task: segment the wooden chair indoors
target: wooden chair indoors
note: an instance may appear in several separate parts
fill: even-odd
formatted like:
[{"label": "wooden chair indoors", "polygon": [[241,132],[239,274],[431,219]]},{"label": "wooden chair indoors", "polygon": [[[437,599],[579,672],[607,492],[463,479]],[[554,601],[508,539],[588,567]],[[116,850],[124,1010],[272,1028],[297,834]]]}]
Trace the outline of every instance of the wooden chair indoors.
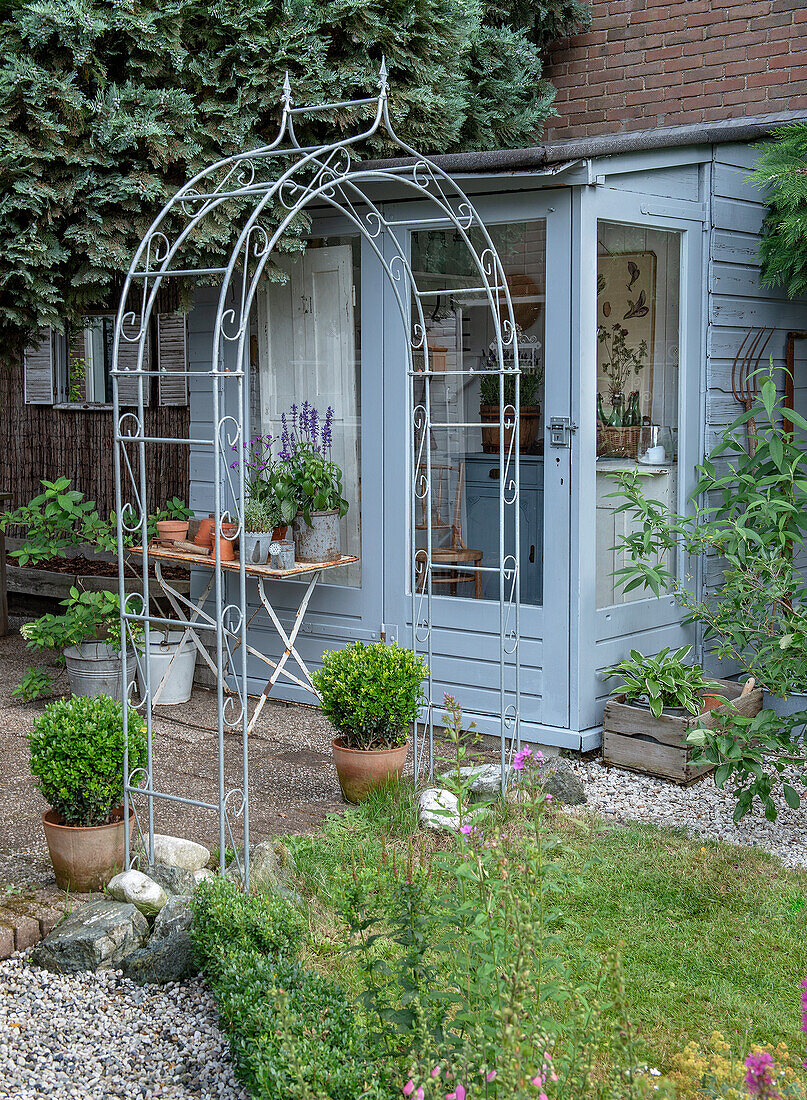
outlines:
[{"label": "wooden chair indoors", "polygon": [[[482,574],[475,569],[468,569],[469,565],[478,566],[483,557],[483,551],[467,547],[463,539],[462,524],[462,506],[465,472],[464,462],[455,465],[431,464],[432,583],[433,589],[447,589],[449,595],[456,597],[459,584],[474,584],[473,596],[479,600],[482,596]],[[426,577],[425,550],[416,554],[416,583],[418,592],[423,590]],[[423,498],[418,504],[419,512],[415,525],[417,531],[427,531],[427,501]],[[424,464],[419,470],[419,479],[426,479],[426,468]]]}]

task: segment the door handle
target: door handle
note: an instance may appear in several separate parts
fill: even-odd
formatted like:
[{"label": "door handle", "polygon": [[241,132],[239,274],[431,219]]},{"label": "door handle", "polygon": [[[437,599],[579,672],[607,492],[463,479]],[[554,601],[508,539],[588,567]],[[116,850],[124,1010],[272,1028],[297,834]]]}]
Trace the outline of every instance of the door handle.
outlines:
[{"label": "door handle", "polygon": [[499,467],[494,467],[489,470],[489,479],[494,480],[498,480],[500,477],[500,471]]}]

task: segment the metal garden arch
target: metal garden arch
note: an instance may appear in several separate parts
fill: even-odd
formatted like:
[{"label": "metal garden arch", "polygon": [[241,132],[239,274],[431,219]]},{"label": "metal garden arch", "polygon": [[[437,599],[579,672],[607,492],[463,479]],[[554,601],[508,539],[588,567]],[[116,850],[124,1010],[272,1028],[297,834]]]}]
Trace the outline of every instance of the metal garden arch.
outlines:
[{"label": "metal garden arch", "polygon": [[[473,566],[499,575],[499,711],[489,717],[499,720],[502,786],[506,782],[508,756],[519,744],[520,655],[519,544],[519,369],[517,331],[507,279],[492,238],[470,201],[446,172],[396,137],[390,118],[386,64],[381,64],[377,96],[310,107],[294,107],[288,75],[284,83],[279,133],[270,145],[226,158],[197,174],[170,199],[140,242],[125,280],[115,326],[113,384],[117,525],[121,611],[124,698],[131,695],[135,679],[127,667],[133,651],[147,733],[147,767],[129,772],[127,719],[124,711],[126,866],[131,862],[130,806],[134,812],[138,839],[153,859],[155,801],[168,800],[218,812],[221,867],[228,841],[237,850],[230,816],[242,819],[243,857],[236,856],[243,883],[249,878],[249,769],[247,723],[247,577],[242,559],[232,593],[221,565],[219,540],[214,539],[213,612],[197,625],[215,637],[218,747],[218,804],[154,789],[152,712],[154,700],[149,654],[150,630],[184,624],[153,612],[149,598],[148,503],[146,469],[148,448],[169,442],[208,447],[213,453],[215,527],[228,518],[241,530],[246,488],[243,462],[234,477],[227,457],[250,436],[249,351],[250,313],[267,264],[291,225],[313,204],[334,208],[362,235],[382,266],[393,293],[407,338],[410,534],[411,644],[429,663],[425,710],[414,738],[415,779],[432,772],[435,716],[443,702],[435,699],[432,668],[433,562],[431,432],[443,428],[472,428],[479,424],[441,424],[431,418],[431,368],[423,301],[438,294],[485,296],[491,316],[500,389],[499,560],[497,566]],[[209,370],[183,372],[209,378],[213,429],[210,438],[166,439],[145,434],[144,386],[161,371],[144,357],[159,290],[171,280],[214,280],[219,286]],[[453,227],[479,277],[479,285],[421,289],[395,230]],[[297,116],[352,109],[373,113],[371,123],[354,135],[318,147],[300,145],[293,125]],[[199,231],[223,221],[242,227],[226,263],[213,267],[185,257]],[[385,183],[432,204],[435,216],[406,223],[388,219],[372,190]],[[242,786],[227,790],[224,765],[224,727],[241,728]],[[355,160],[352,151],[379,132],[401,152],[401,161],[376,165]],[[124,546],[133,539],[142,545],[142,592],[126,594],[124,583]],[[426,517],[425,545],[417,546],[413,518],[418,506]],[[512,376],[516,399],[506,405],[503,384]],[[514,538],[512,552],[504,546],[507,515]],[[123,395],[135,408],[122,412]],[[447,373],[470,377],[470,368]],[[139,811],[146,801],[147,827]],[[415,380],[423,390],[415,403]]]}]

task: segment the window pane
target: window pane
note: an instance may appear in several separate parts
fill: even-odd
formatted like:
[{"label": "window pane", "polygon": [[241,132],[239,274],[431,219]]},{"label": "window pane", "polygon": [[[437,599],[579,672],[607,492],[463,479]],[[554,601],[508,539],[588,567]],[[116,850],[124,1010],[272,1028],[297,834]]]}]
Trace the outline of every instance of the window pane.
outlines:
[{"label": "window pane", "polygon": [[[358,237],[342,237],[311,240],[302,255],[274,257],[288,277],[285,283],[267,281],[258,308],[259,384],[253,422],[261,425],[262,432],[280,439],[282,414],[306,401],[317,408],[323,421],[328,407],[333,408],[332,458],[343,470],[343,494],[349,503],[349,511],[341,521],[343,553],[361,557],[361,538],[360,293],[360,243]],[[320,584],[361,586],[361,562],[323,573]]]},{"label": "window pane", "polygon": [[[481,277],[461,236],[453,230],[415,232],[412,237],[412,267],[419,290],[434,288],[435,294],[422,300],[432,371],[429,387],[431,422],[447,426],[433,428],[429,442],[431,474],[432,588],[435,595],[499,600],[500,510],[499,374],[484,375],[484,370],[497,370],[494,323],[486,295],[439,293],[454,288],[479,286]],[[508,280],[517,324],[521,370],[520,449],[521,602],[542,603],[543,485],[543,434],[541,428],[544,382],[544,350],[546,225],[540,221],[493,226],[489,229]],[[428,519],[420,502],[414,517],[417,547],[425,547]],[[514,555],[513,508],[506,508],[505,555]],[[414,379],[414,410],[426,401],[426,380]],[[426,476],[425,449],[419,446],[421,479]],[[514,400],[514,382],[504,390],[505,404]],[[486,245],[475,239],[474,245],[480,254]]]},{"label": "window pane", "polygon": [[625,595],[617,589],[612,573],[628,563],[614,548],[633,529],[629,515],[615,511],[620,501],[608,497],[617,490],[613,477],[622,471],[639,470],[646,495],[672,509],[677,507],[677,445],[679,390],[680,296],[680,233],[607,222],[598,223],[597,334],[597,607],[603,607],[646,598],[652,593],[640,588]]}]

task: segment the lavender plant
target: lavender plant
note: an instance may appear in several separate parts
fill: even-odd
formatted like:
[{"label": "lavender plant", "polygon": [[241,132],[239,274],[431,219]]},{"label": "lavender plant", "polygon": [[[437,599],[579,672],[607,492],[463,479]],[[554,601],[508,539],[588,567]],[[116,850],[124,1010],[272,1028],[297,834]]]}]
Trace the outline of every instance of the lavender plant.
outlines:
[{"label": "lavender plant", "polygon": [[349,505],[343,496],[342,482],[343,478],[342,470],[332,458],[332,435],[334,410],[329,406],[323,419],[316,407],[305,401],[300,407],[293,403],[289,414],[284,413],[281,418],[282,426],[280,459],[285,467],[277,471],[277,476],[287,491],[294,493],[297,505],[309,527],[312,513],[337,509],[341,518],[348,512]]}]

